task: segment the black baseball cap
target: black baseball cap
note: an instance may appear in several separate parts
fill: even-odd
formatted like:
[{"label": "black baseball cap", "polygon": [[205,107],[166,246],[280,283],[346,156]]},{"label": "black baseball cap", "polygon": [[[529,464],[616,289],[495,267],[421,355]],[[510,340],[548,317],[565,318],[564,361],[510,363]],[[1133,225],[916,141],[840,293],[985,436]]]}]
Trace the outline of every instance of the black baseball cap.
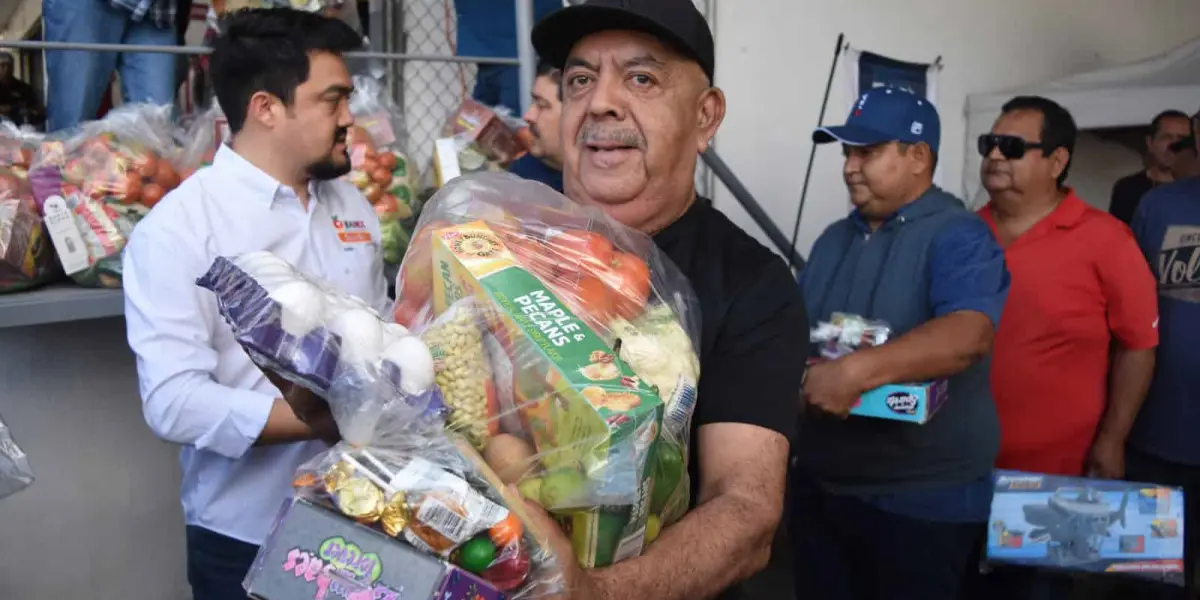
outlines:
[{"label": "black baseball cap", "polygon": [[653,36],[696,61],[712,82],[714,72],[715,56],[713,37],[707,21],[691,0],[588,0],[583,3],[553,12],[537,23],[532,32],[532,43],[539,56],[556,67],[563,68],[573,46],[586,36],[603,31],[618,30],[639,31]]}]

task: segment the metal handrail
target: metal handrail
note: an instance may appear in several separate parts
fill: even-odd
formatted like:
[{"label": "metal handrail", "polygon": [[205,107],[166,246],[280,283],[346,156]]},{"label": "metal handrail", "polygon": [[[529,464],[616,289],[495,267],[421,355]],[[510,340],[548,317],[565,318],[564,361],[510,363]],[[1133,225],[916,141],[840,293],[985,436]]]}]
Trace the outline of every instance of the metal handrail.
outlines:
[{"label": "metal handrail", "polygon": [[[137,52],[194,55],[206,55],[212,52],[211,47],[193,46],[140,45],[79,42],[58,42],[15,40],[0,40],[0,48],[32,50],[52,50],[114,52]],[[513,58],[396,53],[365,51],[346,52],[347,58],[454,63],[471,63],[509,65],[520,65],[519,59]]]},{"label": "metal handrail", "polygon": [[804,259],[752,195],[715,151],[710,147],[701,154],[702,159],[714,174],[725,186],[767,236],[776,247],[779,252],[789,259],[789,264],[798,271],[804,267],[805,263]]}]

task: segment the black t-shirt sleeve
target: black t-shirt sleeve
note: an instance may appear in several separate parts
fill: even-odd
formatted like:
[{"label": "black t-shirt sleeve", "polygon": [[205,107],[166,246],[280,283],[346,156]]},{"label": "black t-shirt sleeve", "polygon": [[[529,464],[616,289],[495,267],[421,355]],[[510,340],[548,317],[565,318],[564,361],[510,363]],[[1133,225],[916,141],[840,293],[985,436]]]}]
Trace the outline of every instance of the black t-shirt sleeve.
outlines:
[{"label": "black t-shirt sleeve", "polygon": [[710,354],[702,362],[695,419],[697,428],[708,424],[727,422],[751,424],[779,432],[793,441],[799,412],[799,395],[808,345],[808,321],[799,289],[783,262],[775,257],[761,270],[761,274],[735,296],[726,308],[727,312]]},{"label": "black t-shirt sleeve", "polygon": [[1142,174],[1136,174],[1121,179],[1113,186],[1109,210],[1110,214],[1128,225],[1131,221],[1141,198],[1152,186],[1151,182]]}]

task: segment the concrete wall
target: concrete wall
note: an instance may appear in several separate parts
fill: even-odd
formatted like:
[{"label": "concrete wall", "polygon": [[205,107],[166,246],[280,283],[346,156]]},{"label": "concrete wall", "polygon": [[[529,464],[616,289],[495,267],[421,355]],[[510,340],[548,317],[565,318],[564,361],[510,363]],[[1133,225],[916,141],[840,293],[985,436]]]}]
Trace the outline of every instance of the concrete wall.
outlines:
[{"label": "concrete wall", "polygon": [[142,417],[133,357],[125,342],[122,318],[0,330],[0,416],[12,431],[16,443],[28,454],[36,479],[32,486],[0,501],[0,599],[19,600],[83,597],[93,600],[169,599],[185,600],[191,596],[186,581],[182,515],[178,494],[180,478],[176,447],[156,440]]},{"label": "concrete wall", "polygon": [[[816,121],[838,31],[843,32],[851,45],[904,60],[928,62],[941,54],[945,67],[940,76],[938,105],[943,122],[941,159],[943,183],[951,191],[962,193],[962,152],[974,150],[964,139],[966,94],[1003,89],[1044,81],[1084,70],[1136,60],[1164,51],[1199,34],[1200,4],[1192,0],[1160,0],[1149,4],[1122,0],[1014,0],[992,3],[955,0],[863,0],[852,2],[825,0],[748,0],[717,3],[717,82],[728,94],[729,112],[715,146],[778,224],[790,235],[811,144],[810,133]],[[798,247],[805,254],[821,230],[848,211],[847,196],[840,176],[841,154],[835,146],[818,150]],[[1139,168],[1136,155],[1116,145],[1097,141],[1081,148],[1072,181],[1085,191],[1091,203],[1107,206],[1107,187],[1119,176]],[[849,85],[840,73],[833,86],[826,123],[842,122],[851,101]],[[750,231],[760,234],[734,200],[722,191],[716,203]]]}]

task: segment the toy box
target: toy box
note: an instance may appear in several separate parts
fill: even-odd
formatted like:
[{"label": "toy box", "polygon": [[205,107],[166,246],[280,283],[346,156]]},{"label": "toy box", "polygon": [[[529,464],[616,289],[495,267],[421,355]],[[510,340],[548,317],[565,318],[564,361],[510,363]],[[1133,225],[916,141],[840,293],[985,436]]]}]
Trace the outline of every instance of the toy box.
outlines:
[{"label": "toy box", "polygon": [[[585,567],[604,566],[641,553],[647,521],[653,466],[656,462],[664,407],[658,395],[619,358],[607,343],[532,274],[519,265],[500,237],[481,220],[434,231],[434,312],[440,314],[458,300],[473,295],[488,307],[489,328],[510,359],[513,369],[513,394],[546,474],[521,483],[553,487],[561,502],[549,508],[568,522],[576,555]],[[629,503],[604,501],[616,497],[637,499]]]},{"label": "toy box", "polygon": [[996,471],[994,475],[995,489],[991,508],[986,555],[988,563],[1015,565],[1070,571],[1125,574],[1183,586],[1184,495],[1181,489],[1151,484],[1037,474],[1012,471]]},{"label": "toy box", "polygon": [[[948,396],[948,380],[939,380],[934,382],[907,384],[892,384],[879,387],[863,394],[851,409],[849,414],[859,416],[894,420],[922,424],[926,423],[945,402]],[[832,358],[810,358],[808,364],[815,364]]]},{"label": "toy box", "polygon": [[309,501],[298,499],[287,504],[243,584],[250,596],[262,600],[292,600],[306,598],[317,600],[503,600],[505,596],[478,577]]},{"label": "toy box", "polygon": [[930,383],[886,385],[863,394],[851,410],[851,415],[888,419],[922,424],[927,422],[946,401],[948,385],[946,379]]}]

